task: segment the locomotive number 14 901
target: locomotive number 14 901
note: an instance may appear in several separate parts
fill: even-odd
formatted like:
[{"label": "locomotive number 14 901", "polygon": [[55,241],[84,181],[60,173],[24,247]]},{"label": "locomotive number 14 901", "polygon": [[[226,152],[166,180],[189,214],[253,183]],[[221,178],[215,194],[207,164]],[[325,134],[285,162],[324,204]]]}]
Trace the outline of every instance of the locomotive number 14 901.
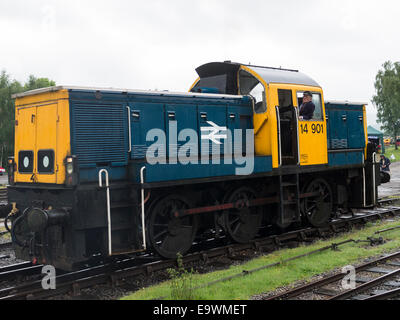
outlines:
[{"label": "locomotive number 14 901", "polygon": [[313,134],[317,134],[324,133],[324,125],[322,124],[315,124],[309,125],[307,122],[306,124],[302,124],[300,125],[301,133],[304,134],[312,133]]}]

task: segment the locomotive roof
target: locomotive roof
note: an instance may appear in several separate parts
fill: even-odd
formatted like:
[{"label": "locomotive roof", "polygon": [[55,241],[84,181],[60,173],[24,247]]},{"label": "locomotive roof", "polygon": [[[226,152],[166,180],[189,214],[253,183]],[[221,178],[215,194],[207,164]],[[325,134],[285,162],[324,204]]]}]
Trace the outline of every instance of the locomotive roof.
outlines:
[{"label": "locomotive roof", "polygon": [[308,76],[298,71],[292,70],[288,70],[269,68],[260,67],[252,66],[247,66],[261,76],[266,83],[274,83],[295,84],[308,86],[321,87],[318,83]]},{"label": "locomotive roof", "polygon": [[200,78],[205,77],[232,72],[235,73],[240,69],[240,66],[245,66],[253,71],[268,84],[273,83],[291,84],[295,84],[308,86],[321,87],[318,83],[307,75],[296,70],[268,67],[258,66],[246,64],[236,63],[228,61],[223,62],[218,62],[208,63],[201,66],[196,69],[197,73],[199,74]]},{"label": "locomotive roof", "polygon": [[90,91],[97,92],[95,91],[114,93],[142,94],[149,94],[159,96],[171,96],[194,97],[205,97],[227,99],[240,99],[244,97],[240,95],[221,94],[182,92],[159,91],[153,90],[125,89],[117,88],[86,87],[82,86],[68,86],[58,85],[60,86],[55,86],[43,88],[32,90],[25,92],[12,95],[13,99],[45,93],[50,92],[54,92],[62,90],[69,90]]},{"label": "locomotive roof", "polygon": [[368,103],[364,102],[358,102],[344,101],[329,100],[325,100],[325,104],[329,104],[344,105],[355,105],[359,106],[360,105],[368,105]]}]

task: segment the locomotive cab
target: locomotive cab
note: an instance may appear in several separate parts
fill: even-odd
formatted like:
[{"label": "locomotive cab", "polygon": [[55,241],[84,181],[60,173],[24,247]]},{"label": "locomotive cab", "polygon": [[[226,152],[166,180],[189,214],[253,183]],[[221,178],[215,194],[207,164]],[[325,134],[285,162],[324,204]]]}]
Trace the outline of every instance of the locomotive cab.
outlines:
[{"label": "locomotive cab", "polygon": [[[253,102],[253,117],[256,155],[272,156],[273,168],[290,165],[310,166],[315,165],[324,165],[328,164],[327,141],[327,132],[323,94],[322,88],[312,79],[296,70],[282,69],[254,66],[226,62],[222,63],[211,63],[201,66],[196,70],[200,77],[195,81],[190,90],[192,92],[208,92],[213,91],[219,93],[250,96]],[[311,120],[303,120],[299,115],[299,109],[302,103],[303,93],[307,91],[311,92],[315,110]]]}]

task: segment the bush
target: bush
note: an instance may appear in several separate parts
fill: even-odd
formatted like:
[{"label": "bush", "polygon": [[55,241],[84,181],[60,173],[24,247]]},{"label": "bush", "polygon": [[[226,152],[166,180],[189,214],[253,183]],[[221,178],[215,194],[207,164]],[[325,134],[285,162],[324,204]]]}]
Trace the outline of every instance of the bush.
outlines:
[{"label": "bush", "polygon": [[178,254],[177,257],[177,265],[178,265],[177,269],[168,269],[168,272],[171,279],[171,283],[170,287],[171,291],[170,295],[172,300],[194,300],[193,289],[193,280],[194,272],[192,268],[189,272],[183,266],[182,255]]}]

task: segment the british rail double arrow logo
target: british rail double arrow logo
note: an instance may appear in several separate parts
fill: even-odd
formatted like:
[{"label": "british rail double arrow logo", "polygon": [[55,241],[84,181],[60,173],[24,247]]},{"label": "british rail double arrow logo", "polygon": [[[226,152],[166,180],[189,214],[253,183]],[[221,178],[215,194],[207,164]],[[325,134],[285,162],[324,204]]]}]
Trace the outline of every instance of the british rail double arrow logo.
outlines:
[{"label": "british rail double arrow logo", "polygon": [[[201,127],[201,133],[202,131],[201,139],[203,140],[207,140],[207,139],[218,145],[222,145],[221,139],[227,139],[227,133],[226,135],[227,127],[221,127],[211,121],[207,121],[207,123],[212,127]],[[207,134],[203,134],[203,132],[210,132]],[[221,133],[225,132],[225,134]]]}]

